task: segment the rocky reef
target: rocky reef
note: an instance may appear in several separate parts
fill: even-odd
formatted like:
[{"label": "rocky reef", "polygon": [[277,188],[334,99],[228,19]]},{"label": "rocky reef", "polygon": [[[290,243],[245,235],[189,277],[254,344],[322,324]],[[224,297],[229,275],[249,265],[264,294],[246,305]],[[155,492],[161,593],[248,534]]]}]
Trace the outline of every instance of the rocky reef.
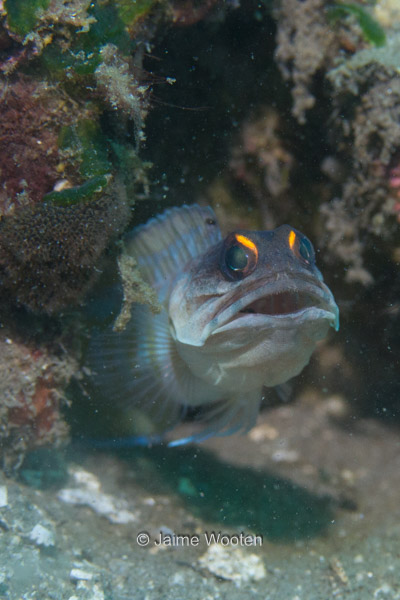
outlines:
[{"label": "rocky reef", "polygon": [[[2,441],[0,453],[8,466],[20,464],[26,450],[42,445],[59,445],[67,439],[67,428],[60,411],[65,389],[73,374],[79,375],[78,365],[68,349],[55,358],[52,348],[60,346],[65,333],[65,324],[51,325],[64,312],[80,304],[101,271],[101,260],[105,252],[129,224],[134,200],[147,189],[146,166],[137,153],[144,136],[144,124],[149,98],[147,76],[142,69],[143,53],[164,11],[160,9],[150,18],[154,2],[101,2],[50,0],[0,2],[0,152],[2,185],[0,195],[0,298],[3,333],[0,341],[3,368],[1,410]],[[39,315],[55,315],[51,322],[38,325]],[[74,319],[77,331],[82,323],[80,317]],[[79,359],[79,343],[72,342]],[[20,326],[22,313],[26,329]]]},{"label": "rocky reef", "polygon": [[[5,365],[17,364],[15,377],[28,377],[31,389],[4,377],[4,400],[0,400],[3,440],[0,452],[8,460],[19,447],[13,432],[19,427],[32,428],[15,464],[29,447],[64,442],[66,429],[59,403],[73,374],[79,379],[84,347],[91,331],[96,295],[118,280],[117,260],[122,267],[126,302],[120,326],[129,316],[129,302],[155,300],[136,272],[129,279],[119,240],[126,229],[168,206],[197,201],[212,204],[225,231],[235,227],[270,228],[287,221],[305,232],[319,249],[318,262],[340,305],[343,333],[320,348],[318,357],[298,382],[299,390],[321,380],[328,391],[340,394],[355,413],[370,412],[397,417],[399,339],[395,332],[399,325],[400,197],[400,93],[397,58],[400,47],[400,31],[396,2],[331,3],[326,0],[252,2],[124,0],[5,0],[0,3],[0,216],[0,301],[3,329],[0,346]],[[62,338],[65,354],[56,360],[53,351]],[[29,325],[26,335],[18,323],[21,313]]]},{"label": "rocky reef", "polygon": [[[398,598],[399,538],[400,246],[400,12],[397,0],[7,0],[0,3],[0,598],[50,598],[131,600],[135,597],[189,599],[211,597],[256,598]],[[142,280],[135,261],[124,252],[124,233],[168,207],[196,202],[212,205],[225,232],[238,228],[269,229],[288,222],[313,240],[318,264],[340,307],[341,330],[320,344],[308,367],[294,380],[284,398],[266,394],[265,409],[247,436],[212,438],[201,445],[167,448],[164,443],[117,449],[120,437],[153,430],[150,414],[139,407],[118,406],[95,391],[84,355],[94,331],[127,326],[133,302],[146,302],[155,313],[159,306],[153,289]],[[215,531],[232,540],[244,533],[263,537],[261,548],[206,543],[205,532]],[[199,547],[155,544],[159,536],[172,539],[178,532],[200,540]],[[193,433],[192,412],[178,430],[183,438]]]},{"label": "rocky reef", "polygon": [[74,360],[61,351],[51,353],[42,347],[40,349],[32,344],[24,344],[18,339],[5,336],[1,341],[0,391],[2,400],[0,407],[0,444],[4,458],[4,466],[8,473],[19,467],[27,450],[37,445],[42,445],[58,447],[67,440],[68,430],[61,414],[62,405],[67,401],[61,392],[78,368]]}]

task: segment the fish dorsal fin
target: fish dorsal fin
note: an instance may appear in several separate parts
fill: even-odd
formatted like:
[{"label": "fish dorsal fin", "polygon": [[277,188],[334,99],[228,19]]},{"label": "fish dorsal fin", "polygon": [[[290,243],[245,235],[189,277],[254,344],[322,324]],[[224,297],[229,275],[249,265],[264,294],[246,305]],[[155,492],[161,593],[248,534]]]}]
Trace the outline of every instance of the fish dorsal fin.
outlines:
[{"label": "fish dorsal fin", "polygon": [[188,262],[204,252],[221,239],[221,232],[214,211],[209,207],[202,207],[195,205],[169,209],[162,214],[151,219],[146,224],[137,227],[127,234],[125,241],[128,254],[134,257],[143,276],[156,290],[160,290],[165,284],[175,278]]}]

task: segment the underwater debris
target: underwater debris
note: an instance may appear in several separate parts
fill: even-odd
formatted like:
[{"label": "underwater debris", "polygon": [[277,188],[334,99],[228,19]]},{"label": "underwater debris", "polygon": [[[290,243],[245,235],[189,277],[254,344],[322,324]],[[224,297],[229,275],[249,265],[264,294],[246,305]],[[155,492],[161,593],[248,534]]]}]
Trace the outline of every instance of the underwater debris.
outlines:
[{"label": "underwater debris", "polygon": [[159,313],[162,309],[154,289],[145,281],[141,275],[136,261],[133,257],[128,255],[125,250],[118,258],[118,265],[123,287],[123,294],[124,292],[123,302],[120,313],[114,322],[113,331],[120,331],[124,330],[131,317],[131,308],[134,303],[146,304],[151,310],[155,314]]},{"label": "underwater debris", "polygon": [[0,458],[6,471],[14,470],[20,466],[27,452],[37,447],[46,445],[59,446],[67,441],[68,429],[61,414],[61,407],[65,401],[64,390],[77,368],[74,359],[64,354],[60,357],[41,346],[23,343],[14,337],[9,337],[4,332],[0,341]]},{"label": "underwater debris", "polygon": [[33,311],[52,313],[81,300],[99,273],[97,264],[103,252],[113,238],[124,229],[129,218],[130,210],[122,189],[115,185],[111,185],[101,198],[60,207],[50,202],[22,208],[14,215],[4,218],[0,224],[0,293],[6,302],[11,300]]},{"label": "underwater debris", "polygon": [[137,143],[145,139],[145,134],[143,129],[145,118],[147,114],[149,106],[149,86],[142,84],[137,80],[128,63],[119,56],[117,47],[112,44],[108,44],[101,49],[100,54],[102,61],[95,71],[97,85],[103,92],[104,97],[114,110],[119,110],[124,115],[134,120]]}]

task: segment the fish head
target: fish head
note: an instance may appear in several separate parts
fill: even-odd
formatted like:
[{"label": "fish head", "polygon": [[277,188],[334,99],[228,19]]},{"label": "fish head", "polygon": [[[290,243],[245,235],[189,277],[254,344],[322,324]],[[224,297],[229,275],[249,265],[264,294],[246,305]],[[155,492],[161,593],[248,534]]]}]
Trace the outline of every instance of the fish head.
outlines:
[{"label": "fish head", "polygon": [[[179,345],[181,355],[189,357],[192,370],[210,371],[212,361],[229,365],[231,370],[242,367],[258,369],[260,365],[266,374],[261,376],[263,385],[278,385],[301,371],[309,359],[317,341],[324,337],[331,326],[337,331],[339,324],[339,311],[331,292],[324,282],[315,262],[315,253],[311,242],[304,234],[287,225],[283,225],[272,231],[235,231],[188,264],[173,285],[169,300],[169,313],[172,335]],[[201,348],[203,357],[208,353],[211,365],[206,366],[198,359],[200,355],[191,352],[191,348]]]}]

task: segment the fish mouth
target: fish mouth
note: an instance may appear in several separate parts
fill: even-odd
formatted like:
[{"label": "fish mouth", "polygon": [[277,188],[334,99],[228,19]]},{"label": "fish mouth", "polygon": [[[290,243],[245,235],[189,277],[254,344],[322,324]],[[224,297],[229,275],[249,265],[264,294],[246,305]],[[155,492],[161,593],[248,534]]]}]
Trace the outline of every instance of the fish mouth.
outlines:
[{"label": "fish mouth", "polygon": [[239,311],[239,314],[255,314],[274,315],[276,316],[296,313],[315,305],[315,297],[308,293],[301,293],[289,291],[284,291],[262,297],[252,302]]},{"label": "fish mouth", "polygon": [[339,311],[332,294],[329,289],[322,281],[317,281],[307,277],[291,279],[278,279],[274,282],[269,281],[255,289],[243,293],[241,298],[231,298],[231,304],[222,308],[214,319],[213,335],[220,332],[243,327],[293,326],[294,322],[299,324],[312,320],[326,319],[335,330],[339,330]]}]

